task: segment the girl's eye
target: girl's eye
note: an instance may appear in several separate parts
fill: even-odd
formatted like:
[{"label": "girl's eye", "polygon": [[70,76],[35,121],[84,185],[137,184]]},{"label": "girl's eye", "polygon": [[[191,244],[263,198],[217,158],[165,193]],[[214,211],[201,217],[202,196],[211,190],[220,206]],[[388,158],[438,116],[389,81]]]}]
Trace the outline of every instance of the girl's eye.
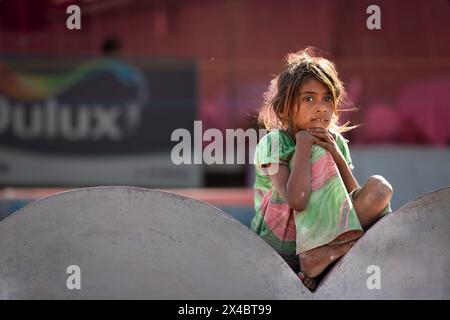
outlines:
[{"label": "girl's eye", "polygon": [[327,102],[332,102],[332,97],[331,96],[327,96],[323,99]]},{"label": "girl's eye", "polygon": [[303,101],[308,102],[312,102],[313,101],[313,97],[309,96],[305,96],[307,97],[304,97]]}]

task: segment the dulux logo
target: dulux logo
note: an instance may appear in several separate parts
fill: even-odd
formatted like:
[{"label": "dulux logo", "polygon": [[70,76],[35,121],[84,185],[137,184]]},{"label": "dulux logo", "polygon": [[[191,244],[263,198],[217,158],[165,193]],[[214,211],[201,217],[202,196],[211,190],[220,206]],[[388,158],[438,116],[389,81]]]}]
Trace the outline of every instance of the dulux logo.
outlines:
[{"label": "dulux logo", "polygon": [[61,138],[74,141],[86,139],[95,140],[102,139],[119,140],[134,131],[139,125],[142,109],[140,105],[130,104],[124,107],[120,106],[104,106],[100,105],[88,106],[72,106],[61,104],[56,99],[50,99],[42,103],[33,104],[29,106],[19,103],[13,104],[0,97],[0,135],[6,131],[10,130],[15,137],[22,139],[57,138]]},{"label": "dulux logo", "polygon": [[[133,134],[139,126],[142,118],[143,108],[148,99],[148,86],[144,77],[138,70],[116,60],[106,59],[99,63],[91,64],[89,68],[85,67],[77,71],[82,74],[78,78],[76,83],[62,85],[63,90],[54,90],[56,95],[38,102],[25,102],[0,96],[0,136],[6,134],[14,139],[27,140],[45,140],[92,141],[104,140],[119,141]],[[99,74],[103,76],[106,72],[113,76],[117,83],[127,89],[134,87],[135,98],[128,102],[121,99],[110,106],[103,103],[90,101],[76,104],[72,102],[60,101],[59,96],[64,96],[64,100],[77,100],[76,96],[71,99],[67,91],[85,81],[92,81],[93,75]]]},{"label": "dulux logo", "polygon": [[140,124],[141,113],[142,109],[140,105],[135,104],[131,104],[124,106],[104,106],[100,105],[86,106],[75,106],[64,104],[60,104],[56,99],[51,99],[41,103],[34,104],[27,106],[21,103],[13,104],[0,97],[0,135],[8,130],[16,137],[22,139],[33,139],[48,138],[50,139],[61,138],[73,141],[86,139],[93,140],[105,139],[114,140],[120,140],[135,130]]}]

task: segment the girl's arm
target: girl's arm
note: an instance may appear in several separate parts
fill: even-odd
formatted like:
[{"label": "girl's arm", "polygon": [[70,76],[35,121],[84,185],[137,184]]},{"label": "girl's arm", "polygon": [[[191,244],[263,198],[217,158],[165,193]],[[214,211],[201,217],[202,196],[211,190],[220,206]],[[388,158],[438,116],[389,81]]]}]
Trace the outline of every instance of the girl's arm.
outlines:
[{"label": "girl's arm", "polygon": [[341,152],[335,141],[334,137],[323,129],[315,128],[317,129],[309,129],[309,131],[314,137],[319,138],[314,142],[323,147],[330,152],[337,166],[346,188],[349,193],[355,189],[359,187],[359,185]]},{"label": "girl's arm", "polygon": [[354,177],[351,170],[348,165],[340,150],[337,150],[336,154],[332,155],[339,170],[341,176],[346,187],[348,193],[359,187],[357,180]]},{"label": "girl's arm", "polygon": [[286,201],[291,209],[299,211],[305,210],[311,191],[311,170],[310,161],[311,149],[314,139],[311,134],[305,131],[301,131],[296,134],[296,145],[295,152],[293,156],[293,164],[292,169],[289,173],[289,167],[285,165],[279,165],[278,172],[275,174],[270,176],[272,184],[274,185],[275,189]]}]

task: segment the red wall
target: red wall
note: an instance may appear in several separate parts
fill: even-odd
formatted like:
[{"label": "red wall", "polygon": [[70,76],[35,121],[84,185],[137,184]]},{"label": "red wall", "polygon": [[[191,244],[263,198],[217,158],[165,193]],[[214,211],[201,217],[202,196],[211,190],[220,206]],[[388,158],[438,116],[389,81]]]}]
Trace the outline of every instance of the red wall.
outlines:
[{"label": "red wall", "polygon": [[[53,55],[58,57],[83,56],[95,56],[99,54],[102,41],[111,34],[121,38],[123,48],[121,54],[125,57],[179,57],[196,59],[198,67],[200,117],[205,121],[205,127],[231,128],[249,126],[248,117],[260,105],[261,96],[273,74],[279,71],[285,54],[308,45],[315,46],[330,54],[348,87],[350,95],[360,111],[351,115],[350,120],[367,124],[347,135],[355,142],[406,142],[444,144],[450,142],[450,32],[448,20],[450,3],[444,0],[422,1],[376,1],[381,9],[381,30],[367,30],[366,25],[366,8],[374,1],[339,1],[335,0],[291,1],[236,0],[134,1],[105,0],[60,2],[47,0],[3,0],[0,4],[0,54]],[[82,9],[82,30],[70,31],[66,28],[66,5],[76,2]]]}]

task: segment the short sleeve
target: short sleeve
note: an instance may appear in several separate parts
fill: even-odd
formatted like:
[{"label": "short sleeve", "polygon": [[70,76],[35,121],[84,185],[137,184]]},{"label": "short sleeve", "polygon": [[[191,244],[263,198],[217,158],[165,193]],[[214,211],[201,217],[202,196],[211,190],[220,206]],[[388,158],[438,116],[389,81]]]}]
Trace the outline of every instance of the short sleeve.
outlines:
[{"label": "short sleeve", "polygon": [[350,169],[353,170],[354,168],[354,166],[351,158],[349,149],[348,144],[349,141],[339,134],[336,134],[336,142],[340,150]]},{"label": "short sleeve", "polygon": [[291,138],[285,132],[278,130],[274,130],[265,135],[258,143],[255,152],[254,162],[257,172],[263,175],[271,175],[276,173],[278,168],[279,164],[287,165],[295,150],[295,145]]}]

